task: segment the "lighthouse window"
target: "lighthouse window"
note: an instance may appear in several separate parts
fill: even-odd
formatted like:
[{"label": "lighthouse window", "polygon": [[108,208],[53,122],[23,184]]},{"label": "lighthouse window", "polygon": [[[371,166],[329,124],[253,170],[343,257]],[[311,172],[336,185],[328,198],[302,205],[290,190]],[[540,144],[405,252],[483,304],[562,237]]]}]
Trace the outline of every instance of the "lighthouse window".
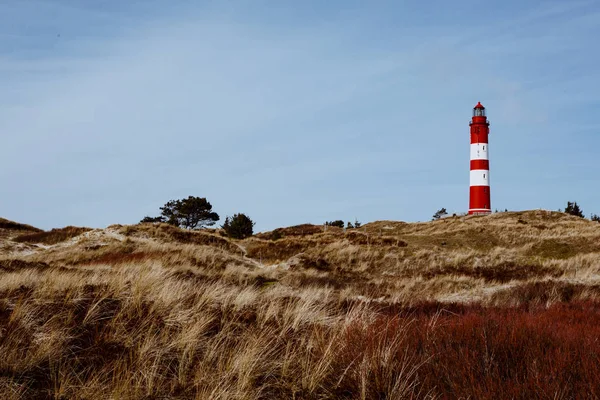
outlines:
[{"label": "lighthouse window", "polygon": [[483,174],[483,178],[485,179],[486,175],[487,174]]},{"label": "lighthouse window", "polygon": [[485,144],[483,147],[483,150],[485,150]]}]

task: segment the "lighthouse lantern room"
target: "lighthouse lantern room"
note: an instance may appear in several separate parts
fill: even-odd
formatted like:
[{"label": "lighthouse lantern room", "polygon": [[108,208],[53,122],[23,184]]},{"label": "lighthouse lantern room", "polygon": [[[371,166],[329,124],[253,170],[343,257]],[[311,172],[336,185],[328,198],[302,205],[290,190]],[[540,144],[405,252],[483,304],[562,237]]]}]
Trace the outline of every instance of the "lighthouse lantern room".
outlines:
[{"label": "lighthouse lantern room", "polygon": [[487,214],[491,213],[491,203],[489,173],[489,146],[488,142],[489,128],[489,121],[487,120],[485,107],[480,102],[474,107],[472,120],[470,126],[470,193],[469,214]]}]

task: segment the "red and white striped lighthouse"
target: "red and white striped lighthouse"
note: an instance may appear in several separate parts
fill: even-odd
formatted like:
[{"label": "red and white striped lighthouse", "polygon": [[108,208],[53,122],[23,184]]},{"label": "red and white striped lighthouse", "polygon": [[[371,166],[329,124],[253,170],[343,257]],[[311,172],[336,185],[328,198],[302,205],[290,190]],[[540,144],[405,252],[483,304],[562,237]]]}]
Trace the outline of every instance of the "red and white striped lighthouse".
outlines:
[{"label": "red and white striped lighthouse", "polygon": [[470,198],[468,214],[487,214],[491,213],[490,189],[489,178],[489,150],[488,146],[489,125],[484,106],[480,102],[474,107],[472,120],[470,125]]}]

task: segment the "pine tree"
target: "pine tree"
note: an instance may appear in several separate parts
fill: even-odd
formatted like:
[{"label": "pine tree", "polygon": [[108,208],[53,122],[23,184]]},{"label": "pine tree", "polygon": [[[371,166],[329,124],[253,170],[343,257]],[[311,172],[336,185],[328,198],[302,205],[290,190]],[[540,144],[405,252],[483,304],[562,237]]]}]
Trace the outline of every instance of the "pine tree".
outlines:
[{"label": "pine tree", "polygon": [[229,237],[236,239],[243,239],[247,237],[252,236],[253,232],[253,227],[255,224],[249,217],[242,213],[238,213],[231,217],[226,217],[225,221],[222,227],[225,231]]},{"label": "pine tree", "polygon": [[160,207],[161,215],[157,217],[152,217],[146,216],[139,222],[146,223],[165,222],[169,224],[187,229],[195,229],[213,225],[219,220],[219,215],[212,211],[212,205],[204,198],[189,196],[188,198],[177,200],[172,200],[168,202],[162,207]]},{"label": "pine tree", "polygon": [[584,218],[584,215],[582,210],[577,203],[576,201],[572,202],[568,201],[564,212],[568,214]]}]

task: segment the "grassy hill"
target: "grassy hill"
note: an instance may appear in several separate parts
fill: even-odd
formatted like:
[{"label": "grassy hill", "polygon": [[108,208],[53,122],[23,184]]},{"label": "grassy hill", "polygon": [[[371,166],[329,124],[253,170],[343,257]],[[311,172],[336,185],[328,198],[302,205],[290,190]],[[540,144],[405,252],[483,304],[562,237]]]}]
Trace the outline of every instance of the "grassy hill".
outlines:
[{"label": "grassy hill", "polygon": [[114,225],[103,230],[69,227],[46,232],[2,219],[0,223],[0,398],[83,398],[303,399],[490,398],[594,398],[600,396],[600,343],[600,224],[557,212],[529,211],[449,218],[427,223],[380,221],[350,230],[312,225],[282,228],[240,241],[228,240],[218,230],[186,231],[164,224]]}]

